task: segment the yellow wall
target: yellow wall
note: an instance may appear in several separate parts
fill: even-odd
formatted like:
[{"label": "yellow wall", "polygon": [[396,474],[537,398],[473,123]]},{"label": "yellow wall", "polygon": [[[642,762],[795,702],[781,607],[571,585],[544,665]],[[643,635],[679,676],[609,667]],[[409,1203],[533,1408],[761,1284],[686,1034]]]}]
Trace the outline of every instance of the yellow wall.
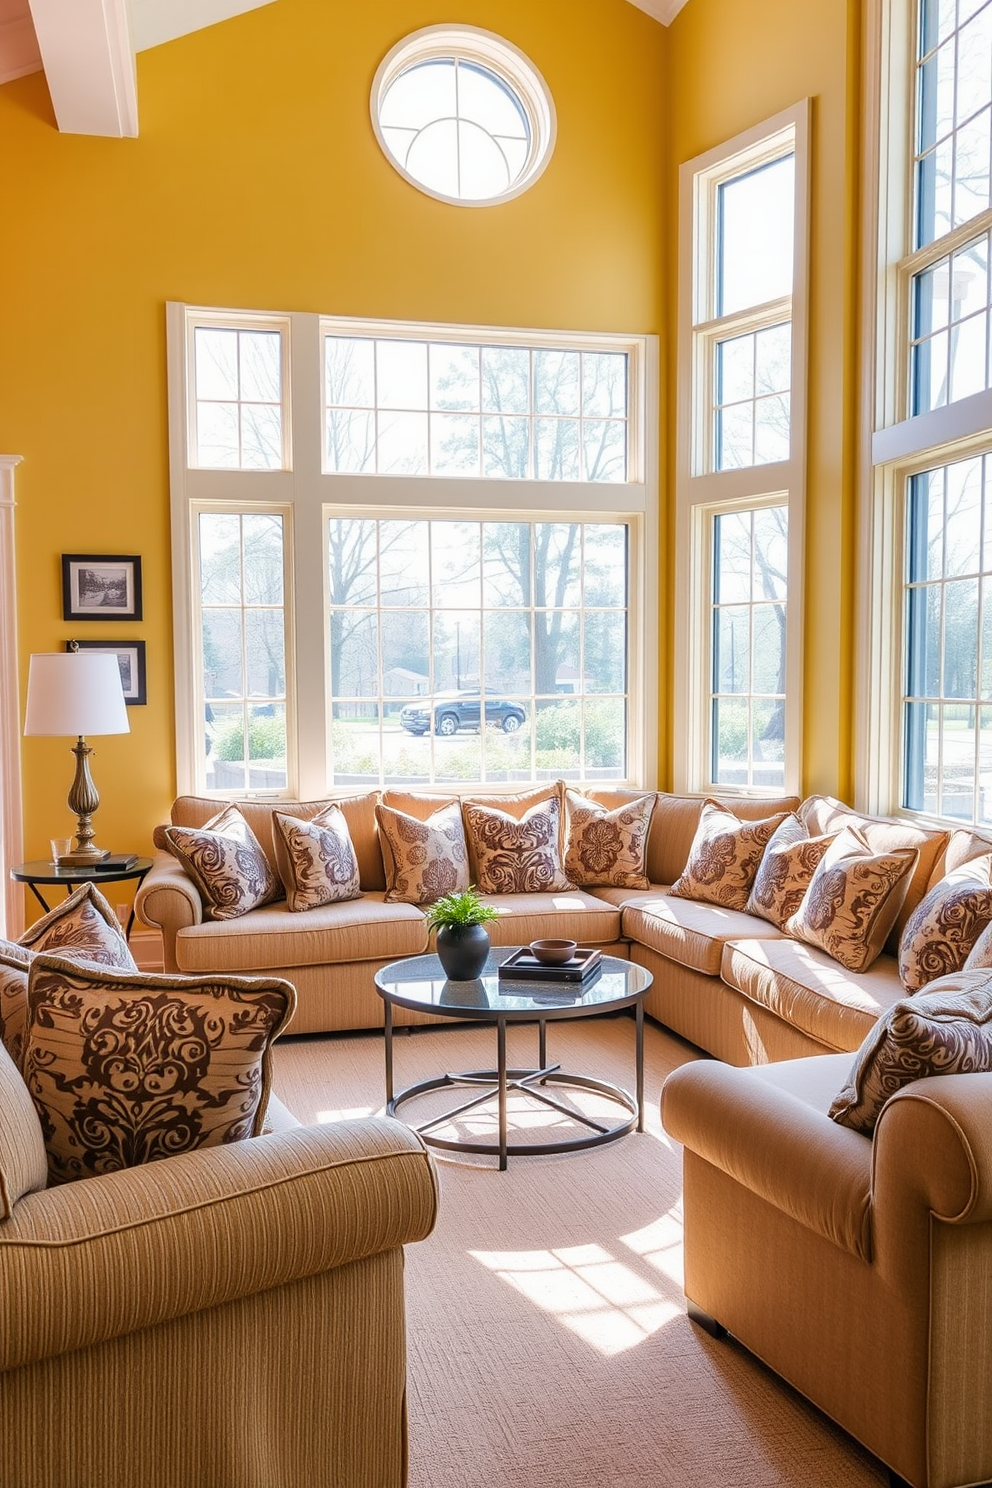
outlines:
[{"label": "yellow wall", "polygon": [[[99,841],[118,849],[148,849],[151,825],[165,817],[174,791],[174,766],[164,305],[170,299],[208,305],[655,334],[662,329],[663,89],[666,31],[624,0],[460,0],[456,19],[501,33],[531,57],[553,90],[558,116],[558,148],[535,188],[497,209],[464,210],[436,202],[407,185],[382,157],[369,122],[368,97],[374,71],[385,52],[410,30],[453,18],[453,9],[407,0],[338,6],[322,0],[281,1],[138,57],[140,138],[126,141],[64,136],[56,131],[44,78],[38,74],[0,87],[0,151],[6,212],[0,307],[0,452],[24,455],[16,480],[21,678],[31,651],[61,649],[72,634],[146,639],[149,706],[130,709],[131,736],[95,740]],[[141,625],[75,625],[61,621],[60,553],[141,553],[146,601]],[[72,767],[67,741],[30,739],[23,746],[27,856],[47,855],[47,839],[72,825],[65,803]]]},{"label": "yellow wall", "polygon": [[[854,0],[690,0],[670,30],[668,119],[671,152],[667,199],[673,230],[677,221],[677,166],[806,97],[812,98],[811,213],[808,462],[805,597],[803,791],[826,791],[853,801],[853,668],[856,543],[855,518],[857,386],[857,282],[859,42],[860,4]],[[671,323],[675,324],[674,254],[666,277]],[[669,348],[670,387],[674,388],[674,343]],[[674,429],[674,392],[668,416]]]}]

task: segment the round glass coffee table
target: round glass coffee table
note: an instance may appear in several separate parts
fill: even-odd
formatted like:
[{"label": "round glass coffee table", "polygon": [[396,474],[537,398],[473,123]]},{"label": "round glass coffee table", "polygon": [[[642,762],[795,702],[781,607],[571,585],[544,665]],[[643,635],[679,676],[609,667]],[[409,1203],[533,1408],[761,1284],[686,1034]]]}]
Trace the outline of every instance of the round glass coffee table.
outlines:
[{"label": "round glass coffee table", "polygon": [[[421,955],[394,962],[375,973],[375,985],[384,1002],[386,1114],[397,1117],[401,1106],[426,1093],[451,1086],[475,1090],[473,1097],[414,1127],[430,1146],[451,1151],[498,1154],[500,1171],[506,1169],[509,1155],[534,1155],[580,1150],[616,1140],[634,1129],[643,1131],[643,1001],[653,976],[641,966],[619,958],[602,955],[599,972],[582,983],[500,980],[497,967],[519,948],[493,948],[480,978],[469,982],[448,981],[436,955]],[[400,1007],[461,1021],[479,1021],[496,1025],[497,1059],[496,1069],[443,1074],[393,1093],[393,1007]],[[628,1007],[635,1010],[635,1096],[619,1086],[590,1076],[563,1072],[559,1064],[547,1064],[547,1022],[615,1012]],[[507,1136],[507,1097],[510,1090],[526,1095],[589,1129],[589,1134],[541,1143],[511,1143]],[[437,1136],[434,1130],[495,1097],[498,1103],[498,1137],[496,1142]],[[526,1022],[538,1024],[538,1067],[507,1070],[506,1025]],[[548,1087],[555,1086],[595,1092],[620,1106],[621,1116],[612,1124],[605,1123],[557,1100]]]}]

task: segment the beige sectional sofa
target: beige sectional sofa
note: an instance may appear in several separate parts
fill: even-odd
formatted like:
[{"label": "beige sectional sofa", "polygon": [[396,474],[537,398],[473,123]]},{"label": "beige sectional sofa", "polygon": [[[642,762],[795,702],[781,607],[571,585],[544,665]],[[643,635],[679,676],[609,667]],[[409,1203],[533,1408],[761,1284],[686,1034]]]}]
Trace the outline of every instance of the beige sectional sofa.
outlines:
[{"label": "beige sectional sofa", "polygon": [[[494,944],[522,944],[540,936],[564,936],[637,961],[654,974],[645,1009],[669,1029],[730,1064],[743,1065],[856,1049],[879,1014],[902,995],[895,952],[902,927],[930,885],[959,864],[992,850],[992,841],[972,831],[925,830],[911,822],[867,818],[826,797],[762,799],[722,797],[743,820],[795,809],[813,836],[857,824],[878,851],[910,845],[920,856],[887,950],[865,973],[851,973],[824,953],[787,937],[768,921],[708,903],[670,896],[666,891],[685,867],[705,797],[657,794],[647,849],[648,889],[592,888],[550,893],[488,896],[502,916],[491,929]],[[300,1001],[292,1032],[330,1031],[381,1026],[383,1011],[372,980],[374,971],[392,960],[429,949],[423,911],[414,905],[386,902],[386,876],[374,812],[377,798],[422,820],[450,798],[389,791],[337,799],[346,817],[359,863],[363,898],[292,914],[281,901],[256,909],[236,920],[207,920],[198,892],[176,859],[163,850],[138,894],[139,917],[162,932],[166,970],[275,973],[295,983]],[[254,800],[237,803],[272,861],[271,814],[275,808],[309,820],[328,804]],[[216,799],[180,797],[171,810],[174,825],[202,827],[219,809]],[[540,792],[491,797],[491,803],[519,818]],[[639,792],[602,790],[586,792],[610,809]]]}]

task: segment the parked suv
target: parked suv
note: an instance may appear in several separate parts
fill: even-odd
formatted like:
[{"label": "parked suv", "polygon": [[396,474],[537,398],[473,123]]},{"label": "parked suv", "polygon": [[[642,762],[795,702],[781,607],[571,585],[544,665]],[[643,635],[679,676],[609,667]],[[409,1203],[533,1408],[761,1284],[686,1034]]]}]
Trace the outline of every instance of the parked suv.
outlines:
[{"label": "parked suv", "polygon": [[[444,736],[451,736],[461,729],[480,729],[482,699],[480,692],[463,691],[440,693],[433,698],[404,706],[399,715],[401,726],[410,733],[419,736],[425,734],[432,726],[435,733]],[[498,727],[506,734],[516,732],[526,721],[527,716],[524,708],[520,703],[491,696],[485,698],[485,718],[487,723]]]}]

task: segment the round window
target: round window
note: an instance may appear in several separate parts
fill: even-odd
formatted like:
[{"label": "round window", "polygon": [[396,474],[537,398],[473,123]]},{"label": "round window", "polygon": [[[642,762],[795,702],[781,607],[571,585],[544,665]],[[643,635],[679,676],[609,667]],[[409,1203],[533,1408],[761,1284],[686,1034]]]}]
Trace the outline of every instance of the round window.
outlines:
[{"label": "round window", "polygon": [[371,100],[373,124],[383,151],[404,177],[427,194],[454,204],[476,206],[508,200],[526,190],[545,168],[554,145],[555,109],[543,79],[527,58],[499,36],[469,27],[438,26],[424,29],[404,39],[387,54],[376,73]]}]

